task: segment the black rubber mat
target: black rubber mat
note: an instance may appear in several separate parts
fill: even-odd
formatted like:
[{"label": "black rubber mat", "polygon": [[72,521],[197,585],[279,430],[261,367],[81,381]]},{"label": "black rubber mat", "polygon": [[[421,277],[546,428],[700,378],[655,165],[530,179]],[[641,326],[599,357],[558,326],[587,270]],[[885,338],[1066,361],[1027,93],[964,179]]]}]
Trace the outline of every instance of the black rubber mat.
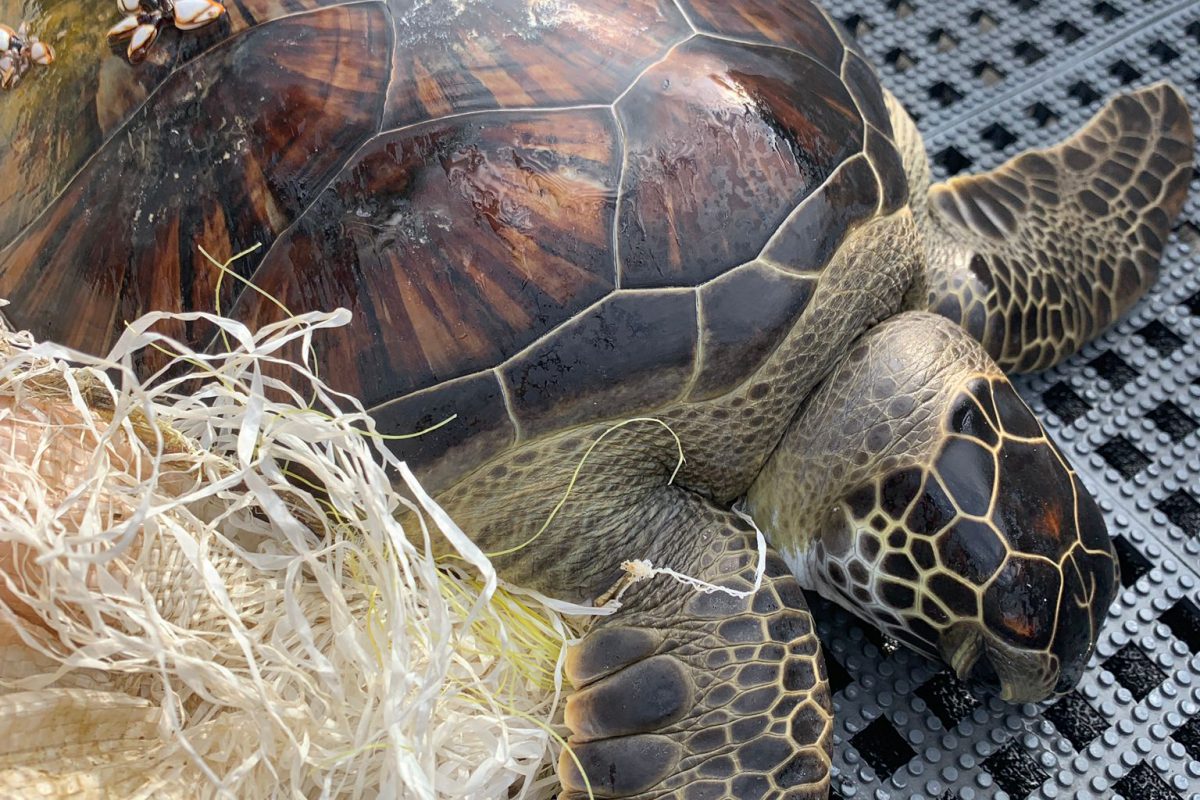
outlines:
[{"label": "black rubber mat", "polygon": [[[1123,586],[1085,677],[1075,691],[1051,703],[1014,706],[967,688],[940,666],[890,644],[840,610],[818,602],[817,614],[836,690],[835,798],[1125,798],[1129,800],[1200,799],[1200,176],[1197,171],[1188,203],[1169,241],[1162,278],[1149,296],[1109,333],[1059,368],[1019,382],[1019,388],[1099,499],[1120,554]],[[858,38],[888,84],[919,122],[939,176],[991,168],[1026,148],[1048,145],[1068,135],[1115,93],[1168,77],[1188,93],[1194,121],[1200,128],[1200,2],[1189,0],[853,0],[825,4]]]}]

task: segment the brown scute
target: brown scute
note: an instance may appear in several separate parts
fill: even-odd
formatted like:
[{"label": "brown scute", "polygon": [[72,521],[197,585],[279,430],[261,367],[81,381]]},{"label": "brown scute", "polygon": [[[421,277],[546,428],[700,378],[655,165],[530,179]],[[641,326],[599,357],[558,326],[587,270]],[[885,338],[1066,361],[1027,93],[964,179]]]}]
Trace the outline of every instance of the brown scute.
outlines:
[{"label": "brown scute", "polygon": [[[226,13],[214,23],[180,36],[164,36],[154,50],[154,57],[130,66],[123,49],[109,46],[105,32],[119,17],[95,12],[93,0],[56,0],[40,4],[38,26],[46,30],[69,30],[69,50],[35,81],[22,82],[20,101],[6,103],[0,114],[0,179],[0,250],[4,247],[53,200],[106,139],[135,114],[147,97],[178,69],[233,36],[258,23],[338,4],[340,0],[244,0],[226,4]],[[22,18],[21,3],[0,4],[0,19],[14,24]],[[362,39],[359,48],[379,46],[379,39]]]},{"label": "brown scute", "polygon": [[611,103],[647,66],[691,32],[672,0],[592,0],[577,4],[534,4],[521,0],[458,3],[402,0],[393,3],[397,48],[385,127],[394,128],[450,114],[490,109]]},{"label": "brown scute", "polygon": [[516,440],[516,428],[507,413],[497,373],[489,371],[438,385],[428,390],[406,396],[371,410],[380,432],[386,435],[408,435],[426,430],[452,417],[451,421],[419,436],[387,442],[388,447],[419,475],[427,491],[436,492],[510,447]]},{"label": "brown scute", "polygon": [[948,569],[977,585],[982,585],[995,574],[1008,555],[1008,549],[992,526],[984,522],[959,518],[953,526],[938,536],[937,543],[941,563]]},{"label": "brown scute", "polygon": [[712,398],[736,388],[771,354],[789,332],[806,308],[817,282],[813,279],[787,275],[758,262],[753,262],[736,269],[706,285],[700,291],[703,359],[689,397],[693,401]]},{"label": "brown scute", "polygon": [[[611,239],[620,156],[615,119],[606,108],[555,112],[497,112],[436,122],[374,138],[352,161],[308,213],[275,245],[254,280],[295,312],[346,306],[355,314],[351,325],[322,334],[316,342],[327,365],[325,375],[335,388],[358,394],[369,407],[471,372],[492,368],[610,292],[614,278]],[[257,293],[246,293],[233,313],[257,326],[279,317],[278,308]]]},{"label": "brown scute", "polygon": [[[1063,600],[1058,609],[1058,621],[1050,651],[1060,658],[1062,672],[1059,683],[1074,686],[1086,665],[1086,655],[1113,596],[1113,584],[1093,579],[1104,574],[1103,564],[1088,564],[1090,557],[1077,551],[1063,565]],[[1092,609],[1099,609],[1100,619],[1092,620]]]},{"label": "brown scute", "polygon": [[[865,121],[889,138],[892,134],[891,116],[883,98],[883,89],[873,69],[863,57],[854,52],[847,52],[842,66],[841,73]],[[895,175],[896,180],[904,180],[903,166]]]},{"label": "brown scute", "polygon": [[872,125],[867,128],[866,153],[873,166],[880,184],[881,201],[880,214],[892,214],[904,207],[908,200],[909,187],[900,154],[893,142],[879,129]]},{"label": "brown scute", "polygon": [[617,419],[663,407],[680,397],[692,373],[696,354],[697,328],[695,291],[678,290],[659,293],[617,293],[559,328],[501,369],[515,414],[526,436],[531,437],[598,419]]},{"label": "brown scute", "polygon": [[910,467],[888,475],[881,484],[880,502],[882,510],[894,519],[900,519],[917,495],[922,483],[922,473],[920,469]]},{"label": "brown scute", "polygon": [[883,560],[880,569],[883,574],[908,581],[915,581],[919,574],[917,569],[910,558],[904,552],[897,552],[887,555]]},{"label": "brown scute", "polygon": [[843,48],[833,24],[817,5],[806,0],[782,3],[777,0],[680,0],[680,5],[700,32],[789,48],[807,55],[834,72],[838,71],[842,60]]},{"label": "brown scute", "polygon": [[1007,379],[1001,379],[993,382],[993,395],[999,419],[999,424],[1007,435],[1035,439],[1045,436],[1040,423],[1024,401],[1018,396]]},{"label": "brown scute", "polygon": [[946,442],[936,462],[935,470],[957,507],[964,513],[982,517],[988,514],[995,486],[996,463],[992,452],[978,443],[967,438],[953,437]]},{"label": "brown scute", "polygon": [[1111,553],[1112,544],[1105,521],[1094,498],[1077,476],[1073,474],[1072,478],[1076,499],[1076,518],[1080,541],[1083,547],[1093,551]]},{"label": "brown scute", "polygon": [[1056,563],[1076,540],[1075,524],[1074,491],[1071,477],[1048,443],[1034,444],[1006,441],[1000,449],[997,495],[992,521],[1013,550],[1045,556]]},{"label": "brown scute", "polygon": [[[693,286],[755,256],[798,203],[813,193],[840,164],[862,149],[862,119],[838,77],[798,53],[772,48],[756,48],[701,37],[680,45],[664,61],[646,72],[616,106],[626,137],[626,163],[619,214],[618,240],[622,287]],[[839,238],[835,232],[821,238]]]},{"label": "brown scute", "polygon": [[1053,632],[1062,577],[1056,566],[1046,561],[1015,557],[1010,557],[995,579],[989,585],[984,597],[983,618],[988,628],[1018,646],[1037,649],[1047,647]]},{"label": "brown scute", "polygon": [[909,585],[882,580],[879,585],[879,591],[884,604],[889,608],[896,609],[908,609],[914,605],[916,596],[913,588]]},{"label": "brown scute", "polygon": [[[272,241],[308,204],[377,125],[387,78],[390,25],[380,5],[348,5],[282,20],[237,36],[175,74],[101,151],[32,228],[0,256],[0,294],[14,302],[6,311],[16,325],[34,330],[39,337],[94,352],[105,351],[127,322],[150,310],[213,311],[218,271],[199,254],[200,246],[221,260],[256,243]],[[159,328],[197,347],[213,333],[207,326],[176,323]],[[242,285],[226,279],[222,308],[228,312]],[[246,278],[260,257],[256,254],[233,265]]]},{"label": "brown scute", "polygon": [[963,618],[973,618],[979,613],[979,606],[978,597],[974,589],[944,572],[936,572],[928,577],[927,584],[928,590],[938,598],[946,608],[956,615]]},{"label": "brown scute", "polygon": [[833,255],[857,224],[874,216],[879,200],[879,184],[865,156],[860,155],[851,158],[837,169],[825,184],[803,201],[780,226],[763,251],[763,257],[784,268],[806,273],[818,273],[828,264]]},{"label": "brown scute", "polygon": [[931,535],[938,532],[954,519],[956,511],[934,474],[927,474],[924,486],[906,520],[906,527],[912,532],[924,535]]},{"label": "brown scute", "polygon": [[980,407],[967,393],[963,393],[956,401],[949,419],[949,427],[952,432],[961,434],[981,441],[990,447],[994,447],[999,441],[998,434]]}]

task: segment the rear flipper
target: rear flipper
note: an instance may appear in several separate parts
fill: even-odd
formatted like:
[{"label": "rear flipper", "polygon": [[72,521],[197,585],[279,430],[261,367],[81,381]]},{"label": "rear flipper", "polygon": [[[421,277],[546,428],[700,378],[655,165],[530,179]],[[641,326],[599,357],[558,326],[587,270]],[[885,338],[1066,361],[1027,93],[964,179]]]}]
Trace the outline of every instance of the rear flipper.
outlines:
[{"label": "rear flipper", "polygon": [[[987,174],[955,178],[934,186],[914,204],[924,230],[929,267],[925,282],[910,296],[912,309],[928,308],[963,325],[1005,370],[1021,372],[1044,369],[1068,357],[1118,319],[1154,283],[1170,226],[1183,205],[1191,176],[1193,132],[1183,95],[1171,84],[1161,83],[1112,100],[1075,135],[1051,149],[1026,152]],[[895,125],[898,137],[912,125],[905,120]]]}]

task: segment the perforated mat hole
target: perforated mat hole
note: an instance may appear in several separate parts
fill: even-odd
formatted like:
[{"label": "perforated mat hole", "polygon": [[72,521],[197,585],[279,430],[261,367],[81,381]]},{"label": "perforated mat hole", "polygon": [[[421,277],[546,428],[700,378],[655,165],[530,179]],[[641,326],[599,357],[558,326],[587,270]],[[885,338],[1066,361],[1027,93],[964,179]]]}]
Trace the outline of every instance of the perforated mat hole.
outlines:
[{"label": "perforated mat hole", "polygon": [[1009,795],[1012,800],[1022,800],[1044,783],[1049,776],[1017,740],[1011,740],[1006,745],[983,762],[984,769],[992,775],[999,787]]},{"label": "perforated mat hole", "polygon": [[1105,0],[1095,3],[1091,8],[1092,13],[1100,18],[1105,22],[1111,22],[1124,15],[1124,10],[1105,1]]},{"label": "perforated mat hole", "polygon": [[1130,84],[1142,77],[1142,73],[1135,68],[1126,61],[1122,59],[1110,64],[1109,73],[1120,81],[1124,85]]},{"label": "perforated mat hole", "polygon": [[929,708],[940,720],[947,731],[951,731],[980,704],[965,684],[961,681],[949,670],[943,670],[920,686],[915,694],[926,702]]},{"label": "perforated mat hole", "polygon": [[1128,588],[1134,586],[1138,580],[1152,569],[1152,562],[1139,552],[1135,546],[1122,536],[1115,536],[1112,541],[1120,569],[1120,582],[1123,587]]},{"label": "perforated mat hole", "polygon": [[1114,792],[1128,800],[1182,800],[1180,795],[1175,792],[1145,761],[1141,761],[1123,777],[1112,785]]},{"label": "perforated mat hole", "polygon": [[1186,35],[1190,36],[1193,39],[1200,45],[1200,20],[1193,22],[1186,26],[1184,30]]},{"label": "perforated mat hole", "polygon": [[1135,332],[1144,339],[1147,345],[1154,349],[1163,359],[1184,345],[1184,340],[1156,319]]},{"label": "perforated mat hole", "polygon": [[1040,4],[1040,0],[1009,0],[1020,12],[1027,12],[1037,8]]},{"label": "perforated mat hole", "polygon": [[1200,536],[1200,502],[1185,490],[1181,489],[1174,492],[1157,505],[1158,509],[1174,524],[1190,536]]},{"label": "perforated mat hole", "polygon": [[1045,57],[1046,53],[1032,43],[1026,40],[1023,40],[1016,43],[1013,47],[1014,56],[1022,60],[1027,66],[1036,63]]},{"label": "perforated mat hole", "polygon": [[1081,107],[1089,106],[1098,102],[1101,98],[1101,94],[1093,87],[1088,83],[1084,81],[1078,81],[1069,88],[1068,93],[1071,97],[1075,99]]},{"label": "perforated mat hole", "polygon": [[953,146],[949,146],[933,156],[935,163],[942,167],[948,175],[954,175],[973,166],[974,161]]},{"label": "perforated mat hole", "polygon": [[1057,121],[1060,117],[1053,109],[1041,102],[1036,102],[1030,106],[1026,110],[1027,115],[1035,121],[1039,128],[1045,127]]},{"label": "perforated mat hole", "polygon": [[1151,460],[1138,450],[1128,439],[1121,435],[1117,435],[1097,449],[1097,453],[1101,455],[1105,462],[1127,480],[1132,478],[1150,464]]},{"label": "perforated mat hole", "polygon": [[981,80],[985,86],[993,86],[1001,82],[1006,76],[1005,72],[987,61],[982,61],[976,63],[972,68],[973,75]]},{"label": "perforated mat hole", "polygon": [[962,99],[963,95],[955,87],[948,83],[944,82],[938,82],[928,89],[929,96],[943,107],[949,106]]},{"label": "perforated mat hole", "polygon": [[1141,374],[1112,351],[1107,351],[1089,362],[1088,366],[1094,368],[1102,379],[1108,382],[1114,391],[1120,389],[1127,383]]},{"label": "perforated mat hole", "polygon": [[1054,35],[1061,39],[1067,44],[1071,44],[1084,36],[1085,32],[1069,21],[1065,20],[1061,20],[1054,25],[1053,30]]},{"label": "perforated mat hole", "polygon": [[929,44],[935,48],[937,52],[942,53],[948,52],[957,47],[958,41],[946,31],[942,28],[936,28],[927,35],[927,40]]},{"label": "perforated mat hole", "polygon": [[836,694],[844,689],[853,683],[853,679],[849,672],[830,654],[827,648],[825,651],[825,662],[830,694]]},{"label": "perforated mat hole", "polygon": [[1171,401],[1165,401],[1146,415],[1156,426],[1170,437],[1172,441],[1177,443],[1181,441],[1200,427],[1200,423],[1194,420],[1182,409]]},{"label": "perforated mat hole", "polygon": [[918,59],[901,48],[897,47],[889,51],[885,56],[885,61],[892,66],[898,71],[902,72],[906,71],[914,66],[918,63]]},{"label": "perforated mat hole", "polygon": [[1069,740],[1077,751],[1082,751],[1109,726],[1104,716],[1094,709],[1076,689],[1064,696],[1044,712],[1045,717]]},{"label": "perforated mat hole", "polygon": [[1190,314],[1194,316],[1200,316],[1200,290],[1183,301],[1182,305],[1187,308]]},{"label": "perforated mat hole", "polygon": [[981,137],[991,145],[995,150],[1000,151],[1006,148],[1017,141],[1017,136],[1000,123],[994,123],[981,131]]},{"label": "perforated mat hole", "polygon": [[968,19],[969,23],[980,33],[986,33],[990,32],[998,27],[997,21],[985,11],[981,9],[976,9],[969,14]]},{"label": "perforated mat hole", "polygon": [[1156,40],[1146,49],[1150,54],[1154,56],[1163,64],[1168,64],[1179,58],[1180,53],[1166,43],[1160,40]]},{"label": "perforated mat hole", "polygon": [[916,753],[906,740],[886,718],[881,716],[851,738],[850,742],[873,769],[881,781],[886,781],[899,768],[915,757]]},{"label": "perforated mat hole", "polygon": [[1133,695],[1135,701],[1139,702],[1162,683],[1166,678],[1165,674],[1136,644],[1128,643],[1105,661],[1103,665],[1116,679],[1124,687]]},{"label": "perforated mat hole", "polygon": [[1193,760],[1200,761],[1200,716],[1192,718],[1185,724],[1171,734],[1171,738],[1183,745]]},{"label": "perforated mat hole", "polygon": [[895,14],[899,18],[905,18],[912,15],[916,10],[915,5],[905,0],[889,0],[886,4],[887,8]]},{"label": "perforated mat hole", "polygon": [[1060,380],[1042,393],[1043,401],[1048,409],[1068,425],[1084,415],[1091,409],[1091,405]]},{"label": "perforated mat hole", "polygon": [[1181,599],[1159,617],[1159,621],[1166,625],[1175,637],[1186,645],[1192,654],[1200,653],[1200,609],[1187,597]]},{"label": "perforated mat hole", "polygon": [[869,34],[874,29],[861,14],[852,14],[840,20],[845,29],[855,38],[861,38]]}]

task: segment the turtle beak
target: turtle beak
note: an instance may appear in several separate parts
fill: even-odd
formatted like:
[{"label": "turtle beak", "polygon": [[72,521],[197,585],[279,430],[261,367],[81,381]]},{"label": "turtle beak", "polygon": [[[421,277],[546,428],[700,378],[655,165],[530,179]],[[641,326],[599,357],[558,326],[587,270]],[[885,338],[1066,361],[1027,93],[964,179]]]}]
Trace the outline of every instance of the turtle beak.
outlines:
[{"label": "turtle beak", "polygon": [[1056,694],[1061,683],[1056,661],[1046,652],[1017,649],[996,641],[973,622],[959,622],[944,631],[939,642],[939,651],[958,678],[965,683],[981,684],[998,691],[1002,700],[1013,703],[1038,702]]}]

